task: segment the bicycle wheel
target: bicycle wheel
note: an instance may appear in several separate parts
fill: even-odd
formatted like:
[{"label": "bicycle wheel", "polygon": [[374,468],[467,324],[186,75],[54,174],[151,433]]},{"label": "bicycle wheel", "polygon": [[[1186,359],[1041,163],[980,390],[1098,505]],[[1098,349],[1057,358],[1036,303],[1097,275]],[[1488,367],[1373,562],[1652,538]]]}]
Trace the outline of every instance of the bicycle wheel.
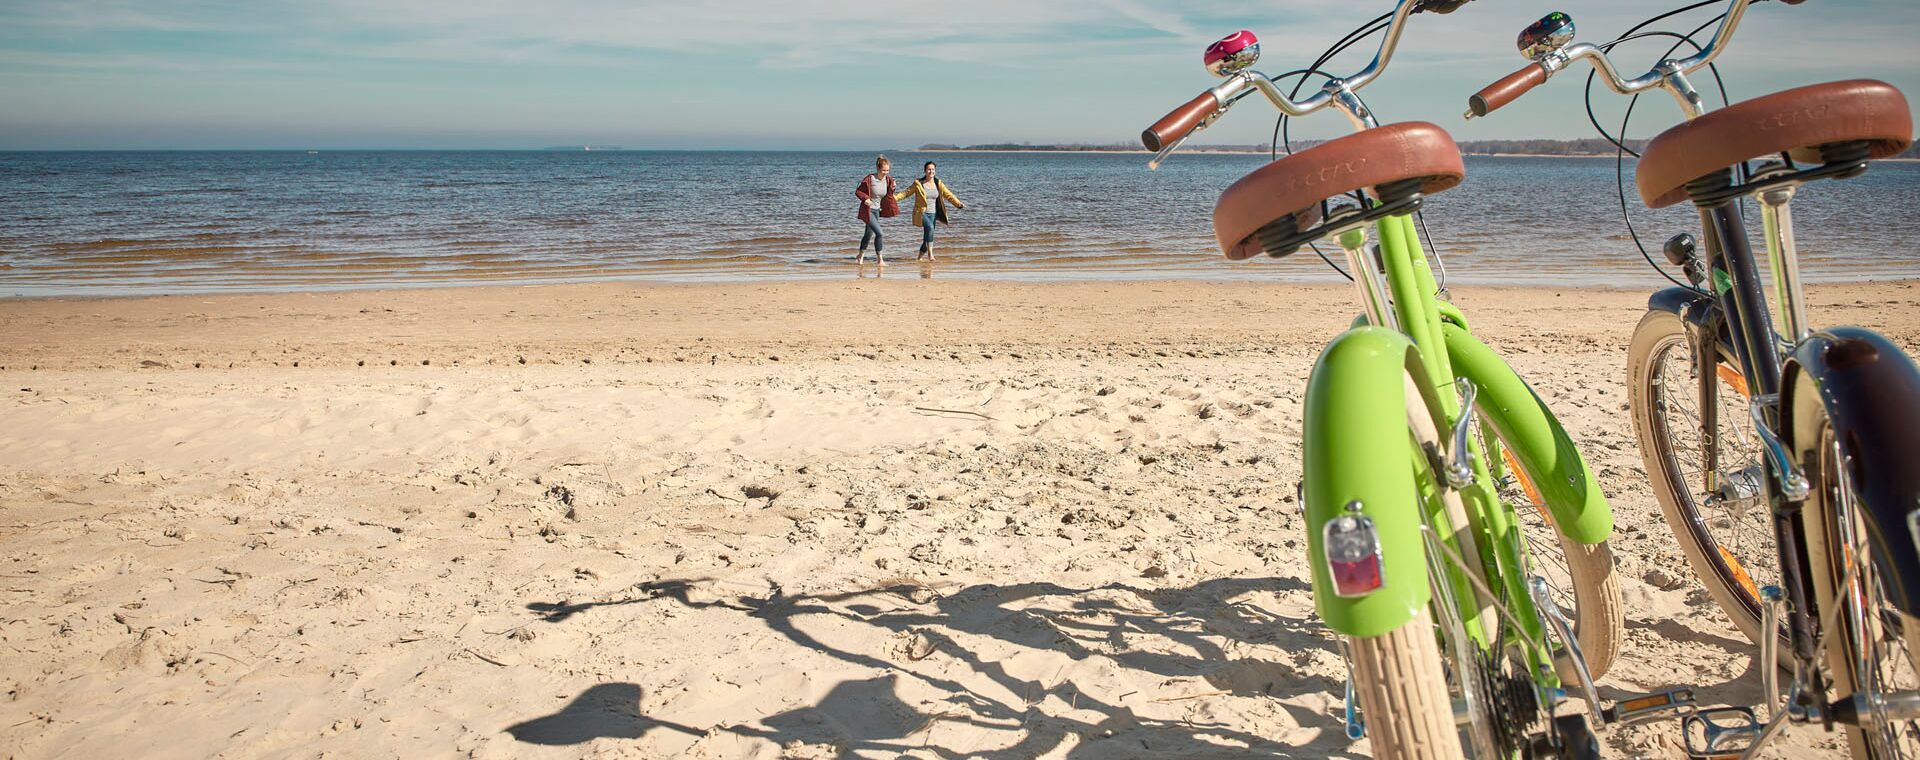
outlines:
[{"label": "bicycle wheel", "polygon": [[[1461,616],[1449,605],[1451,584],[1433,570],[1433,556],[1427,556],[1427,582],[1434,591],[1429,604],[1404,623],[1382,633],[1363,636],[1343,635],[1354,692],[1375,757],[1384,760],[1457,760],[1464,757],[1462,729],[1454,720],[1454,698],[1478,692],[1459,685],[1471,679],[1472,662],[1461,668],[1453,642],[1464,641],[1464,636],[1448,636]],[[1348,394],[1367,384],[1375,391],[1382,390],[1377,383],[1362,383],[1358,377],[1331,376],[1325,355],[1309,382],[1309,405],[1303,426],[1304,439],[1311,442],[1306,452],[1306,493],[1309,500],[1326,491],[1349,493],[1357,483],[1368,483],[1377,495],[1397,503],[1418,504],[1431,492],[1435,474],[1418,452],[1420,443],[1440,441],[1438,427],[1421,389],[1427,384],[1410,373],[1400,374],[1404,418],[1373,416],[1357,421],[1329,411],[1351,403]],[[1367,453],[1368,467],[1322,467],[1320,458],[1336,452]],[[1378,472],[1385,467],[1407,467],[1407,472]],[[1406,518],[1419,521],[1418,510]],[[1342,348],[1338,340],[1329,353]],[[1394,484],[1382,491],[1380,483]]]},{"label": "bicycle wheel", "polygon": [[[1835,697],[1853,694],[1882,695],[1920,690],[1920,619],[1906,615],[1888,602],[1874,547],[1863,522],[1841,450],[1830,425],[1820,425],[1816,462],[1808,462],[1806,475],[1811,486],[1807,514],[1818,518],[1826,539],[1808,550],[1817,578],[1818,609],[1824,612],[1840,605],[1834,629],[1824,635]],[[1869,725],[1845,727],[1853,757],[1886,760],[1920,758],[1920,721],[1874,721]]]},{"label": "bicycle wheel", "polygon": [[[1606,541],[1588,546],[1567,538],[1557,530],[1531,475],[1513,457],[1504,440],[1497,442],[1505,470],[1513,480],[1500,488],[1502,500],[1514,506],[1527,544],[1529,572],[1544,579],[1556,604],[1571,617],[1578,643],[1591,677],[1597,680],[1606,674],[1619,654],[1624,634],[1624,610],[1610,546]],[[1574,673],[1561,663],[1561,679],[1576,684]],[[1494,429],[1483,422],[1483,430]]]},{"label": "bicycle wheel", "polygon": [[[1676,314],[1651,310],[1635,329],[1629,356],[1630,404],[1645,468],[1666,520],[1694,572],[1737,629],[1756,643],[1761,641],[1762,612],[1758,588],[1778,582],[1778,549],[1764,487],[1766,468],[1748,409],[1744,378],[1721,357],[1715,356],[1716,377],[1702,387],[1693,343]],[[1714,419],[1711,448],[1705,434],[1705,416],[1709,411]]]},{"label": "bicycle wheel", "polygon": [[1429,613],[1423,610],[1405,625],[1381,636],[1348,638],[1348,648],[1353,664],[1356,695],[1369,722],[1367,734],[1375,757],[1381,760],[1451,760],[1464,757],[1448,688],[1447,677]]}]

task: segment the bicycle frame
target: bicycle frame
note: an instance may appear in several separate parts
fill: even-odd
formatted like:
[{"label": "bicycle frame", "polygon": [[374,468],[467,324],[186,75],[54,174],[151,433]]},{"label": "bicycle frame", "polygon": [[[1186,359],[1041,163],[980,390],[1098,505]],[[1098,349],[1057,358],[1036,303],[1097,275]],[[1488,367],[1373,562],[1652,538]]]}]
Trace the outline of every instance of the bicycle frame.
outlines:
[{"label": "bicycle frame", "polygon": [[[1792,704],[1774,719],[1769,735],[1788,717],[1818,719],[1830,713],[1820,663],[1824,613],[1817,602],[1808,531],[1824,536],[1824,525],[1808,525],[1804,509],[1810,494],[1805,471],[1819,444],[1814,421],[1824,416],[1833,427],[1853,471],[1874,473],[1861,481],[1862,514],[1888,578],[1920,578],[1920,471],[1908,451],[1913,431],[1920,427],[1920,374],[1901,350],[1879,335],[1852,327],[1812,332],[1806,318],[1790,206],[1800,181],[1767,182],[1786,173],[1765,172],[1749,181],[1754,190],[1698,207],[1706,250],[1708,292],[1676,287],[1655,294],[1648,307],[1681,315],[1699,362],[1703,446],[1707,453],[1705,493],[1718,489],[1717,438],[1715,364],[1730,358],[1738,367],[1769,475],[1765,484],[1779,556],[1780,586],[1790,656],[1795,664]],[[1773,305],[1760,275],[1738,200],[1749,194],[1760,204]],[[1676,94],[1690,120],[1704,113],[1683,71],[1671,66],[1661,69],[1659,86]],[[1894,604],[1907,614],[1920,614],[1920,586],[1903,583],[1888,592]]]},{"label": "bicycle frame", "polygon": [[[1408,426],[1461,431],[1464,417],[1477,413],[1500,434],[1541,491],[1556,530],[1585,545],[1605,541],[1612,531],[1612,515],[1591,472],[1562,426],[1507,364],[1471,335],[1459,310],[1438,300],[1433,275],[1408,214],[1379,219],[1373,226],[1380,239],[1378,266],[1367,246],[1364,227],[1350,228],[1338,235],[1366,311],[1365,323],[1336,338],[1317,363],[1308,388],[1308,431],[1343,429],[1344,433],[1307,439],[1306,509],[1317,609],[1332,629],[1354,636],[1379,635],[1407,623],[1430,599],[1431,574],[1445,573],[1444,587],[1469,637],[1481,651],[1491,651],[1504,640],[1525,650],[1528,665],[1538,681],[1558,686],[1541,613],[1529,589],[1525,543],[1514,508],[1498,497],[1488,463],[1496,457],[1471,438],[1415,441],[1413,467],[1382,480],[1379,455],[1385,440],[1408,438]],[[1321,534],[1326,523],[1357,511],[1373,521],[1380,533],[1384,582],[1381,591],[1354,600],[1333,593]],[[1459,379],[1474,385],[1478,404],[1463,409],[1453,391]],[[1406,416],[1417,413],[1405,400],[1415,391],[1435,418],[1425,425]],[[1456,491],[1463,514],[1451,514],[1442,491]],[[1473,572],[1490,587],[1480,587],[1455,560],[1479,563]],[[1420,493],[1419,504],[1401,504],[1410,487]],[[1444,557],[1433,557],[1425,541],[1430,537]],[[1415,389],[1402,389],[1403,377],[1413,377]],[[1449,469],[1468,468],[1452,483]],[[1424,524],[1433,536],[1417,533]]]},{"label": "bicycle frame", "polygon": [[[1330,211],[1322,201],[1324,223],[1298,234],[1336,238],[1345,254],[1366,316],[1329,344],[1317,361],[1306,390],[1303,500],[1316,609],[1331,629],[1351,637],[1370,638],[1399,630],[1431,605],[1455,661],[1521,665],[1544,705],[1557,702],[1560,682],[1548,633],[1559,635],[1571,652],[1596,724],[1605,722],[1570,623],[1555,607],[1543,583],[1535,583],[1518,513],[1500,497],[1489,463],[1503,440],[1541,493],[1555,529],[1577,543],[1600,544],[1612,533],[1612,515],[1592,473],[1564,429],[1513,370],[1471,335],[1459,310],[1442,302],[1411,215],[1423,198],[1384,185],[1368,189],[1361,208]],[[1303,116],[1326,108],[1340,112],[1359,132],[1380,126],[1356,92],[1386,67],[1408,18],[1425,0],[1399,0],[1380,48],[1367,68],[1347,78],[1331,78],[1303,102],[1290,99],[1268,76],[1251,69],[1258,47],[1243,46],[1210,63],[1209,71],[1226,80],[1171,112],[1141,134],[1154,168],[1193,134],[1257,91],[1284,115]],[[1476,417],[1497,433],[1483,445],[1469,433]],[[1328,546],[1337,527],[1341,567],[1331,564]],[[1369,229],[1380,243],[1368,246]]]},{"label": "bicycle frame", "polygon": [[[1807,407],[1817,407],[1831,418],[1859,470],[1876,473],[1865,485],[1876,493],[1863,497],[1865,515],[1889,564],[1889,578],[1918,578],[1909,518],[1920,483],[1907,452],[1915,420],[1920,420],[1920,390],[1898,364],[1836,366],[1830,358],[1836,345],[1864,346],[1876,357],[1902,357],[1900,350],[1875,333],[1849,328],[1813,332],[1805,324],[1788,204],[1763,204],[1765,240],[1775,302],[1785,304],[1777,318],[1767,298],[1737,202],[1700,210],[1712,293],[1671,287],[1650,298],[1649,307],[1682,316],[1700,361],[1704,450],[1717,451],[1714,367],[1704,365],[1730,360],[1739,371],[1766,455],[1766,492],[1780,554],[1780,588],[1787,606],[1782,621],[1787,630],[1789,651],[1807,680],[1818,679],[1820,610],[1816,609],[1803,505],[1809,494],[1803,468],[1818,431],[1807,429]],[[1920,605],[1920,587],[1892,589],[1893,601],[1910,614]],[[1711,494],[1718,486],[1717,464],[1709,462],[1704,484],[1695,484]],[[1821,683],[1803,683],[1809,692],[1823,692]],[[1803,421],[1793,425],[1796,409]]]}]

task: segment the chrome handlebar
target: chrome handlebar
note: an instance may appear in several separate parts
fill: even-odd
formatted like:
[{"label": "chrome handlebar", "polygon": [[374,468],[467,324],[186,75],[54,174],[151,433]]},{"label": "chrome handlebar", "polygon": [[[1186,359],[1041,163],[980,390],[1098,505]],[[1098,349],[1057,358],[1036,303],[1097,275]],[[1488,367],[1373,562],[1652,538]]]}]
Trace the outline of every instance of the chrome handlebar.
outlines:
[{"label": "chrome handlebar", "polygon": [[1708,65],[1724,51],[1750,4],[1762,0],[1730,0],[1725,16],[1709,42],[1696,53],[1685,58],[1662,60],[1647,72],[1631,79],[1622,76],[1602,47],[1589,43],[1574,43],[1543,55],[1537,62],[1550,77],[1578,60],[1587,60],[1594,66],[1609,89],[1624,95],[1636,94],[1664,86],[1673,92],[1690,119],[1704,114],[1704,103],[1683,76]]},{"label": "chrome handlebar", "polygon": [[[1248,69],[1229,75],[1225,81],[1210,90],[1218,105],[1212,115],[1208,116],[1194,132],[1216,120],[1239,101],[1257,91],[1282,113],[1295,117],[1305,116],[1331,106],[1340,108],[1360,129],[1374,126],[1373,119],[1353,93],[1375,80],[1391,60],[1408,19],[1422,4],[1423,0],[1399,0],[1380,46],[1370,63],[1358,73],[1343,79],[1331,79],[1316,93],[1298,102],[1286,95],[1272,78],[1256,70]],[[1159,150],[1149,162],[1149,168],[1156,168],[1186,141],[1186,135]]]}]

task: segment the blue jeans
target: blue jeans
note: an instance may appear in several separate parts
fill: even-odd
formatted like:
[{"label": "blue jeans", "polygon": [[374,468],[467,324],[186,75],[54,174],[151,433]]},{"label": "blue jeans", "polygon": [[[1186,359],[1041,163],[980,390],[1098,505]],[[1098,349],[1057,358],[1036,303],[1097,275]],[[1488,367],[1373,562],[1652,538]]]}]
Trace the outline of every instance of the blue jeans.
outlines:
[{"label": "blue jeans", "polygon": [[936,215],[934,211],[930,210],[920,216],[920,222],[923,233],[923,237],[921,247],[921,251],[926,251],[934,240],[936,220]]},{"label": "blue jeans", "polygon": [[875,252],[881,253],[883,245],[882,234],[879,224],[879,210],[870,208],[859,250],[863,252],[867,249],[870,241]]}]

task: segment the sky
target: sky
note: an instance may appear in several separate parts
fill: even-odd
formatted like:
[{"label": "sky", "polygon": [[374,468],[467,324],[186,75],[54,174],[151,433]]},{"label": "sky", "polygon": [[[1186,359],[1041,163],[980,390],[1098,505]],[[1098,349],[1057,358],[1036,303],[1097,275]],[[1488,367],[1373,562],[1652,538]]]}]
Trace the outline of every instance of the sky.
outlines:
[{"label": "sky", "polygon": [[[943,3],[836,0],[707,2],[643,0],[247,0],[0,0],[0,150],[187,148],[524,148],[591,143],[638,149],[885,149],[932,143],[1112,143],[1133,141],[1144,126],[1215,83],[1199,60],[1208,42],[1245,27],[1263,39],[1261,69],[1274,74],[1305,65],[1343,34],[1392,7],[1390,0],[1292,0],[1156,3],[1139,0],[953,0]],[[1564,74],[1487,120],[1463,121],[1465,96],[1525,63],[1512,46],[1518,30],[1551,9],[1572,13],[1584,41],[1610,40],[1644,18],[1684,5],[1680,0],[1476,0],[1450,15],[1415,15],[1387,72],[1361,94],[1383,121],[1434,121],[1461,139],[1593,136],[1582,109],[1583,72]],[[1859,77],[1881,78],[1920,98],[1920,3],[1915,0],[1812,0],[1796,7],[1769,1],[1752,7],[1720,65],[1734,101],[1801,84]],[[1210,143],[1265,143],[1276,112],[1251,98],[1194,141]],[[1672,99],[1658,93],[1636,109],[1634,136],[1649,136],[1679,119]],[[1299,137],[1331,137],[1349,131],[1344,119],[1328,111],[1295,124]],[[1642,72],[1666,46],[1633,42],[1618,49],[1622,69]],[[1359,70],[1375,50],[1368,42],[1329,66],[1341,75]],[[1617,124],[1624,97],[1596,94],[1604,123]],[[1688,31],[1720,10],[1695,11],[1663,26]]]}]

